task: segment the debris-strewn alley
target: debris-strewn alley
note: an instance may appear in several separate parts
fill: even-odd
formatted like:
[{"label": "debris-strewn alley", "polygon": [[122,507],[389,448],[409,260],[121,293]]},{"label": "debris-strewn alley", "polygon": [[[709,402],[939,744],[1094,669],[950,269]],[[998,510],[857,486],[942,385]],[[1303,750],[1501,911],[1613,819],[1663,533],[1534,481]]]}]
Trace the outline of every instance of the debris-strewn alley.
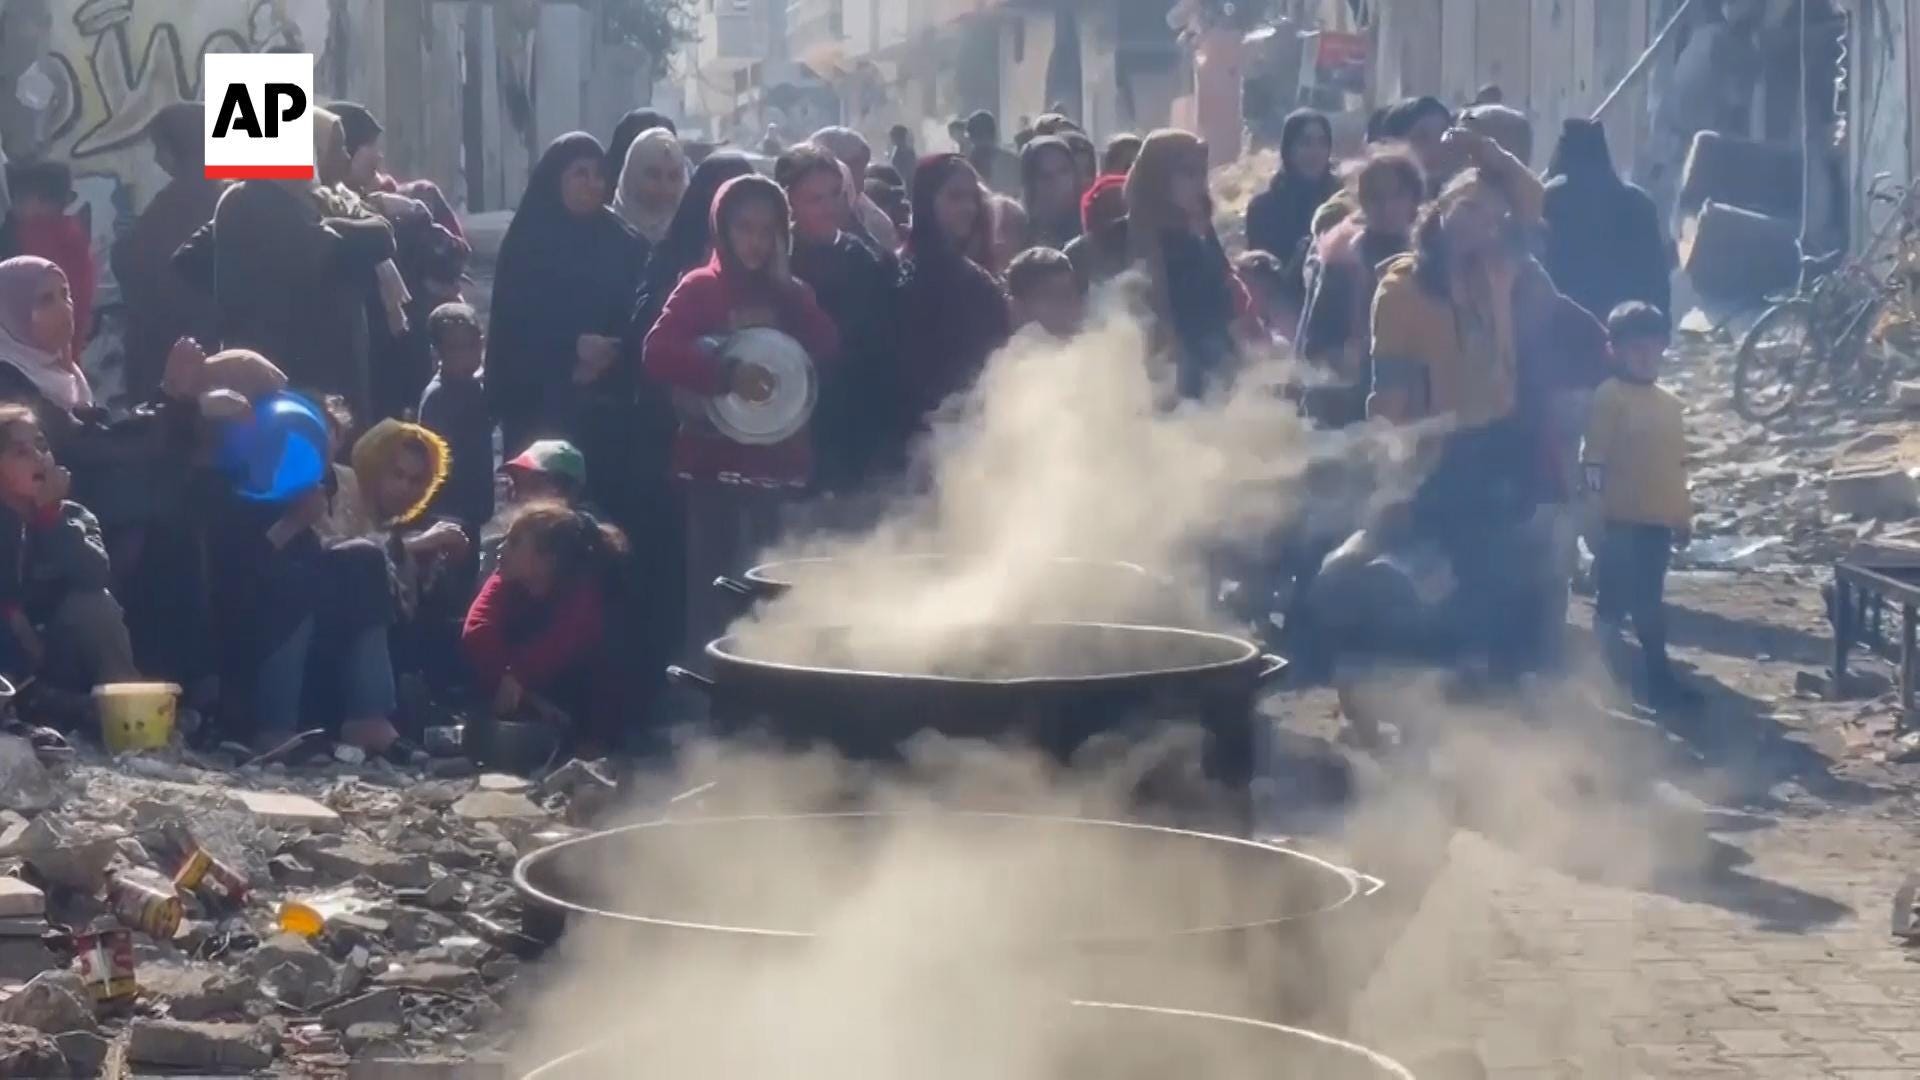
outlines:
[{"label": "debris-strewn alley", "polygon": [[[1845,700],[1827,699],[1832,637],[1822,590],[1831,580],[1831,562],[1863,541],[1896,544],[1912,530],[1897,482],[1892,505],[1839,513],[1828,476],[1862,471],[1846,459],[1879,450],[1879,472],[1905,478],[1898,409],[1837,411],[1815,405],[1776,430],[1740,422],[1728,405],[1726,348],[1696,342],[1674,374],[1694,438],[1696,495],[1704,507],[1693,569],[1677,573],[1669,592],[1675,653],[1707,700],[1697,715],[1656,717],[1615,707],[1593,711],[1664,764],[1650,788],[1678,829],[1699,829],[1708,855],[1646,885],[1613,885],[1582,870],[1610,836],[1569,836],[1560,859],[1518,853],[1497,835],[1455,832],[1447,863],[1408,930],[1408,941],[1453,938],[1432,969],[1385,972],[1388,1023],[1369,1032],[1365,1007],[1354,1013],[1358,1036],[1447,1077],[1448,1056],[1470,1047],[1491,1076],[1506,1078],[1629,1077],[1669,1078],[1910,1077],[1920,1073],[1920,953],[1891,934],[1896,890],[1920,862],[1913,784],[1920,771],[1915,738],[1901,736],[1892,666],[1859,658]],[[1406,1022],[1408,994],[1431,1023],[1416,1030]],[[1422,965],[1437,953],[1409,947]]]}]

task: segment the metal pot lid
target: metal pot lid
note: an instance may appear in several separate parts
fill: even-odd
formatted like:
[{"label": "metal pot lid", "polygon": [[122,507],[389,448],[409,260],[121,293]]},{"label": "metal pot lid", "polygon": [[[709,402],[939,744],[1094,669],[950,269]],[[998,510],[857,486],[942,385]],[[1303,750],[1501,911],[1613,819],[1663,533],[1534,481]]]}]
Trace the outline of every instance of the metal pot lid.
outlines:
[{"label": "metal pot lid", "polygon": [[722,347],[720,357],[740,363],[750,363],[770,371],[775,387],[767,401],[755,403],[730,393],[708,399],[706,417],[723,436],[746,445],[771,445],[787,440],[802,430],[810,418],[818,396],[818,377],[811,358],[795,339],[775,328],[752,328],[733,334]]}]

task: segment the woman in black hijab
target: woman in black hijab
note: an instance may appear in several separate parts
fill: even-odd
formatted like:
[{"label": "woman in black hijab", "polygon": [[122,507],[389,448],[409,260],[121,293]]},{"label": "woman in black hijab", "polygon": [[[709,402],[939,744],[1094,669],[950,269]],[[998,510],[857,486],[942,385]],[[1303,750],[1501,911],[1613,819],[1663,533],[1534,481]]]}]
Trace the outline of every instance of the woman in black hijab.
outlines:
[{"label": "woman in black hijab", "polygon": [[1028,142],[1021,152],[1024,206],[1028,217],[1027,246],[1044,246],[1062,250],[1081,234],[1080,199],[1085,190],[1080,181],[1079,161],[1068,142],[1058,136],[1042,135]]},{"label": "woman in black hijab", "polygon": [[1304,300],[1302,268],[1315,212],[1341,188],[1331,167],[1332,129],[1327,116],[1308,108],[1292,112],[1283,123],[1280,141],[1280,167],[1267,190],[1250,201],[1246,222],[1248,248],[1267,252],[1280,261],[1289,293],[1281,298],[1297,310]]},{"label": "woman in black hijab", "polygon": [[1603,322],[1618,303],[1640,300],[1668,313],[1671,300],[1671,264],[1661,216],[1649,194],[1621,178],[1613,166],[1603,126],[1592,120],[1568,119],[1548,168],[1544,215],[1547,223],[1546,268],[1562,292]]},{"label": "woman in black hijab", "polygon": [[[548,435],[571,437],[594,463],[595,450],[577,429],[583,407],[598,398],[631,399],[631,370],[621,363],[619,342],[646,251],[645,245],[606,204],[607,164],[604,151],[594,137],[577,131],[555,140],[538,161],[501,246],[492,300],[486,385],[491,411],[500,424],[507,456],[515,455],[537,438]],[[589,474],[606,476],[615,462],[608,455]]]},{"label": "woman in black hijab", "polygon": [[894,376],[899,396],[887,421],[892,445],[885,448],[884,466],[905,461],[907,445],[945,399],[973,385],[992,353],[1006,343],[1012,331],[1009,301],[999,281],[983,266],[989,259],[992,225],[987,191],[967,158],[950,153],[925,156],[917,167],[913,183],[913,226],[907,246],[900,300],[901,346]]}]

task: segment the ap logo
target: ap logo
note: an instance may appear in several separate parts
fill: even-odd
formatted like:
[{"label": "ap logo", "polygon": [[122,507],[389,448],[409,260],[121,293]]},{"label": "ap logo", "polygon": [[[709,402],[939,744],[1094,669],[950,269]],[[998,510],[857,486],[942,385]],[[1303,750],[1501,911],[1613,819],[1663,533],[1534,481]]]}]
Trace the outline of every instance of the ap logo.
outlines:
[{"label": "ap logo", "polygon": [[313,54],[243,53],[207,53],[204,57],[206,178],[215,179],[311,179],[314,174],[313,116],[312,99],[314,60]]}]

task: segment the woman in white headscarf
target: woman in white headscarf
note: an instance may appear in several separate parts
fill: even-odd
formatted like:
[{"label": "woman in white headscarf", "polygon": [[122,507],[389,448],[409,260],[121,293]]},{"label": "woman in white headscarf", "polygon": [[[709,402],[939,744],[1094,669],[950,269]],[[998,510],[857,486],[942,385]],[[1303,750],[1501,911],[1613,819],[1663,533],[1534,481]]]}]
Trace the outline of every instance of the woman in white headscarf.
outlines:
[{"label": "woman in white headscarf", "polygon": [[620,171],[612,208],[652,247],[663,238],[687,188],[688,176],[685,156],[675,135],[666,129],[656,127],[641,133],[628,148]]},{"label": "woman in white headscarf", "polygon": [[69,347],[74,335],[74,310],[66,274],[51,261],[23,255],[0,263],[0,397],[35,404],[50,403],[66,413],[93,404],[92,391]]}]

